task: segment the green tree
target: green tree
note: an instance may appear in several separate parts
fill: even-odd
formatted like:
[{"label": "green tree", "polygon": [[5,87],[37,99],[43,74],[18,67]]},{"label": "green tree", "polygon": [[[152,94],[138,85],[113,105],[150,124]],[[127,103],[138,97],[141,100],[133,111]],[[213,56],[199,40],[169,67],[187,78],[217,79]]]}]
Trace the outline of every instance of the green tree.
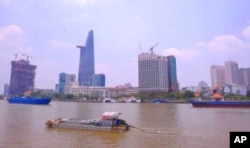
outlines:
[{"label": "green tree", "polygon": [[194,96],[194,92],[190,91],[191,90],[186,90],[183,95],[184,97],[184,98],[188,99],[189,98],[193,98]]}]

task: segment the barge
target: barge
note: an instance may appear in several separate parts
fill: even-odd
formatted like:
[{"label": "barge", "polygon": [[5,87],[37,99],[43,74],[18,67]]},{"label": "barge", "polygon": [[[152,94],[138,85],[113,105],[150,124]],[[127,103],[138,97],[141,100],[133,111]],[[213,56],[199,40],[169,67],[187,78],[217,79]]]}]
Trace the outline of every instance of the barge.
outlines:
[{"label": "barge", "polygon": [[86,120],[82,119],[77,119],[73,118],[65,119],[59,118],[52,120],[50,120],[45,123],[48,128],[64,128],[81,129],[90,130],[109,131],[128,131],[130,126],[127,124],[125,120],[119,118],[119,116],[122,114],[118,112],[104,112],[101,117],[101,119]]}]

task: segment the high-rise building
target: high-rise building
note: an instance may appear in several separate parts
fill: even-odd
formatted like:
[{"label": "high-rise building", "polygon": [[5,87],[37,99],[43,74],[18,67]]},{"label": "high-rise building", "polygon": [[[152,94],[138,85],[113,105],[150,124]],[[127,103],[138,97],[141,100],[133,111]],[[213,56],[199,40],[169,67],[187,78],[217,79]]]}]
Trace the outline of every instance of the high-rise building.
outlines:
[{"label": "high-rise building", "polygon": [[225,73],[226,83],[229,84],[237,84],[235,85],[239,84],[239,76],[238,67],[238,63],[234,61],[226,61],[225,64]]},{"label": "high-rise building", "polygon": [[64,94],[64,90],[65,86],[66,85],[72,82],[76,82],[76,76],[74,74],[60,73],[59,76],[59,92],[60,94]]},{"label": "high-rise building", "polygon": [[90,77],[95,74],[94,68],[95,70],[94,63],[94,39],[93,30],[92,30],[90,31],[89,31],[85,45],[86,46],[77,46],[77,48],[80,48],[80,59],[78,75],[78,82],[80,86],[88,86],[90,83]]},{"label": "high-rise building", "polygon": [[90,79],[90,86],[105,86],[105,75],[103,74],[94,74],[96,75],[92,75]]},{"label": "high-rise building", "polygon": [[239,84],[242,85],[250,87],[250,68],[240,68],[239,71]]},{"label": "high-rise building", "polygon": [[27,60],[19,60],[17,61],[11,61],[11,74],[9,91],[9,95],[17,95],[24,94],[24,92],[31,91],[34,89],[35,85],[35,76],[36,66],[34,65],[29,64],[29,61]]},{"label": "high-rise building", "polygon": [[169,89],[170,93],[172,91],[178,91],[179,89],[179,87],[177,77],[176,62],[176,60],[175,56],[171,55],[169,56],[167,56],[168,62],[168,69],[169,75],[168,73],[169,85]]},{"label": "high-rise building", "polygon": [[139,92],[141,93],[146,92],[151,93],[164,92],[168,92],[169,88],[168,64],[168,60],[167,57],[161,56],[159,56],[155,54],[151,51],[151,53],[142,53],[138,55],[138,67],[139,87]]},{"label": "high-rise building", "polygon": [[210,68],[211,78],[211,82],[212,88],[221,87],[226,83],[225,76],[225,66],[219,65],[212,65]]}]

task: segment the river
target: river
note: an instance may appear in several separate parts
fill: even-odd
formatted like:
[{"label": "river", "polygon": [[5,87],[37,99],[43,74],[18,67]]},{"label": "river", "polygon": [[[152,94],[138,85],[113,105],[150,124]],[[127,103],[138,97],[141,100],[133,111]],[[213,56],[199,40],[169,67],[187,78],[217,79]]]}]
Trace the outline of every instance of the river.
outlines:
[{"label": "river", "polygon": [[[250,131],[250,108],[195,108],[190,104],[164,104],[142,103],[94,103],[72,102],[51,102],[50,105],[36,105],[10,104],[6,101],[0,100],[0,147],[7,148],[48,148],[52,147],[57,148],[126,148],[155,148],[153,147],[162,148],[229,148],[229,135],[230,131]],[[127,132],[114,132],[94,131],[70,129],[51,129],[45,127],[45,121],[60,117],[65,118],[75,118],[90,119],[99,118],[101,114],[106,111],[118,111],[122,113],[120,118],[124,119],[131,125],[144,129],[144,131],[134,128]]]}]

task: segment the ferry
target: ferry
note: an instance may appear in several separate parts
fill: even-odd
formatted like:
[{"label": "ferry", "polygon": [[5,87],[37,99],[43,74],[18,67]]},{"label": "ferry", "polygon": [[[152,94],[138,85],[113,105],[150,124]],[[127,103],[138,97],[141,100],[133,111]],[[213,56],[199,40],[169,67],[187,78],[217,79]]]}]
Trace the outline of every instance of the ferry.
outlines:
[{"label": "ferry", "polygon": [[47,128],[62,128],[81,129],[90,130],[109,131],[122,131],[120,132],[128,131],[130,126],[130,125],[127,124],[125,120],[121,119],[119,119],[119,116],[122,114],[118,112],[104,112],[101,117],[101,119],[96,119],[88,120],[71,118],[67,119],[58,118],[53,120],[50,120],[45,123]]},{"label": "ferry", "polygon": [[43,105],[47,105],[51,102],[51,98],[47,97],[33,97],[31,96],[27,97],[14,96],[10,97],[6,100],[10,103],[25,104],[30,104]]}]

